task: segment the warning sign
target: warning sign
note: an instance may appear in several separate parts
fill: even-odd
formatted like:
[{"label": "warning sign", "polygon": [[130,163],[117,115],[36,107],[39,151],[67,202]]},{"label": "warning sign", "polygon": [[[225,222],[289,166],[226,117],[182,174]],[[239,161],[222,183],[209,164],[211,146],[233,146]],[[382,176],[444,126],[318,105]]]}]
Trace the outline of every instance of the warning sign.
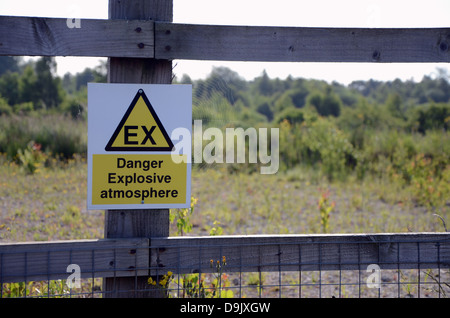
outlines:
[{"label": "warning sign", "polygon": [[186,202],[186,165],[182,164],[174,163],[170,155],[155,155],[151,156],[143,155],[93,155],[93,166],[92,203],[101,205],[105,203],[110,204],[144,204],[148,203],[157,204],[166,204],[177,203],[182,204]]},{"label": "warning sign", "polygon": [[[182,128],[190,132],[192,119],[192,89],[190,85],[94,84],[88,83],[88,209],[142,209],[181,208],[190,206],[190,176],[191,172],[190,161],[190,144],[179,149],[176,153],[177,160],[172,159],[178,140],[172,138],[172,133]],[[175,134],[174,138],[180,138],[179,134]]]},{"label": "warning sign", "polygon": [[105,149],[107,151],[173,151],[173,144],[143,90],[140,88],[108,143]]}]

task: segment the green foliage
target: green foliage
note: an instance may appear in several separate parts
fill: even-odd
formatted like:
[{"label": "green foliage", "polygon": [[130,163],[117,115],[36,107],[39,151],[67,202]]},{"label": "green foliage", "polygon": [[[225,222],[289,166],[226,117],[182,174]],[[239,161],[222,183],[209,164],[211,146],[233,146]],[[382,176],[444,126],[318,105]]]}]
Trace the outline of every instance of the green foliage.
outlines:
[{"label": "green foliage", "polygon": [[324,92],[314,92],[309,95],[307,103],[315,108],[319,115],[324,116],[335,116],[335,117],[339,116],[342,103],[337,95],[332,92],[332,88],[329,86],[327,86]]},{"label": "green foliage", "polygon": [[19,90],[19,84],[21,80],[19,73],[15,72],[14,73],[8,72],[0,76],[0,95],[7,101],[8,105],[13,106],[21,101],[21,90]]},{"label": "green foliage", "polygon": [[24,70],[19,80],[18,84],[19,94],[19,98],[18,103],[28,102],[32,102],[34,108],[39,108],[38,104],[39,100],[39,92],[36,88],[37,78],[36,74],[32,65],[28,65]]},{"label": "green foliage", "polygon": [[[252,127],[280,128],[280,170],[310,169],[312,178],[326,177],[330,180],[342,180],[356,175],[359,181],[372,176],[393,178],[409,188],[416,181],[433,177],[433,187],[445,193],[443,184],[448,169],[450,153],[450,142],[448,130],[450,121],[450,92],[449,75],[443,70],[438,70],[436,77],[426,76],[419,82],[397,80],[384,82],[372,80],[366,81],[356,81],[348,85],[300,78],[272,79],[265,72],[251,81],[246,81],[235,72],[225,67],[217,67],[205,79],[193,81],[188,75],[183,75],[180,82],[193,84],[193,119],[202,119],[203,128]],[[106,65],[102,64],[95,68],[88,68],[74,75],[66,74],[62,79],[56,75],[56,64],[54,58],[44,57],[25,63],[15,58],[5,57],[0,59],[0,152],[32,173],[37,161],[29,147],[30,140],[41,146],[41,153],[49,157],[37,164],[45,165],[53,158],[62,158],[66,160],[74,156],[86,154],[87,82],[106,82]],[[431,164],[419,167],[424,171],[433,171],[420,178],[420,172],[410,170],[411,161],[419,154],[430,160]],[[189,211],[179,211],[180,215],[171,217],[177,219],[178,233],[185,233],[189,228]],[[252,173],[257,170],[253,164],[241,165],[228,165],[228,171]],[[416,194],[418,204],[441,204],[443,200],[432,198],[431,194],[422,199]]]},{"label": "green foliage", "polygon": [[432,103],[428,105],[417,108],[412,116],[411,121],[411,128],[421,133],[431,130],[448,130],[450,126],[450,103]]},{"label": "green foliage", "polygon": [[18,157],[19,163],[22,167],[26,173],[32,174],[38,172],[39,168],[48,156],[41,151],[41,145],[37,144],[33,141],[30,141],[25,149],[18,149]]},{"label": "green foliage", "polygon": [[220,223],[219,221],[215,221],[213,222],[213,226],[210,230],[209,235],[212,236],[222,235],[223,233],[223,229],[220,225]]},{"label": "green foliage", "polygon": [[5,99],[0,96],[0,116],[3,115],[10,115],[12,111],[11,107],[10,107]]},{"label": "green foliage", "polygon": [[102,83],[106,82],[106,64],[103,62],[94,68],[87,68],[83,71],[74,75],[69,73],[66,73],[61,80],[62,86],[67,93],[72,95],[83,90],[87,87],[87,83],[92,82],[98,82]]},{"label": "green foliage", "polygon": [[213,271],[212,274],[191,274],[181,275],[175,278],[170,270],[167,274],[155,279],[151,277],[147,280],[149,284],[162,289],[169,289],[169,291],[176,291],[169,295],[169,297],[194,298],[233,298],[234,294],[230,287],[231,283],[229,280],[228,275],[223,272],[227,264],[225,255],[221,260],[210,260],[210,266]]},{"label": "green foliage", "polygon": [[7,72],[18,72],[19,70],[19,63],[20,59],[19,57],[9,56],[0,56],[0,75],[2,75]]},{"label": "green foliage", "polygon": [[[149,284],[164,289],[171,288],[170,284],[177,285],[172,289],[181,289],[181,298],[232,298],[234,294],[231,290],[222,289],[231,285],[224,271],[226,264],[226,258],[224,255],[222,259],[215,262],[211,259],[210,264],[211,268],[215,267],[215,271],[213,277],[210,281],[208,287],[205,275],[191,274],[181,275],[175,280],[171,271],[156,280],[151,277],[147,280]],[[192,226],[191,217],[198,200],[191,196],[191,204],[190,208],[178,209],[170,209],[170,224],[175,221],[177,229],[177,235],[182,236],[192,231]],[[223,229],[219,226],[220,222],[214,221],[214,227],[209,231],[211,236],[223,234]]]},{"label": "green foliage", "polygon": [[225,126],[230,123],[236,122],[239,118],[238,112],[234,108],[228,101],[225,97],[218,93],[209,93],[209,97],[204,100],[199,100],[198,103],[193,105],[193,120],[201,119],[204,125],[210,125],[216,127],[220,127]]},{"label": "green foliage", "polygon": [[57,158],[61,158],[65,159],[72,158],[75,154],[86,156],[87,146],[87,134],[85,121],[75,121],[63,115],[49,115],[37,117],[35,116],[0,116],[0,153],[4,153],[12,160],[16,160],[19,149],[26,149],[31,139],[36,143],[41,145],[41,151]]},{"label": "green foliage", "polygon": [[79,207],[72,205],[70,206],[68,206],[61,218],[61,220],[64,224],[68,225],[75,224],[80,221],[81,217],[81,212],[79,208]]},{"label": "green foliage", "polygon": [[299,124],[303,122],[304,120],[304,113],[305,112],[300,109],[292,107],[288,107],[281,112],[276,116],[275,123],[279,124],[284,121],[286,120],[287,121],[291,124]]},{"label": "green foliage", "polygon": [[25,65],[21,73],[8,71],[4,75],[0,77],[0,94],[5,97],[11,107],[18,113],[23,111],[23,107],[16,107],[16,105],[31,103],[31,110],[52,109],[57,108],[64,99],[65,93],[61,85],[61,79],[55,76],[56,64],[54,58],[48,57],[42,57],[35,62]]},{"label": "green foliage", "polygon": [[15,282],[17,283],[12,283],[4,284],[3,288],[2,289],[2,297],[9,298],[26,297],[30,295],[31,287],[31,282],[26,283],[24,282]]},{"label": "green foliage", "polygon": [[273,118],[273,112],[270,107],[269,103],[266,101],[259,105],[258,105],[256,109],[258,113],[262,114],[262,115],[266,116],[267,120],[271,121]]},{"label": "green foliage", "polygon": [[[56,75],[56,63],[53,57],[42,57],[36,60],[28,62],[22,65],[17,65],[13,67],[8,67],[6,71],[0,75],[0,95],[7,103],[9,107],[9,111],[5,111],[5,106],[0,104],[0,115],[13,113],[20,114],[27,114],[33,112],[43,113],[56,112],[71,113],[73,117],[75,111],[73,107],[68,107],[67,104],[72,105],[74,97],[79,99],[79,93],[86,89],[87,81],[105,82],[105,71],[102,65],[93,70],[87,69],[83,72],[73,76],[69,74],[62,79]],[[78,105],[85,104],[85,100],[78,100]]]},{"label": "green foliage", "polygon": [[404,119],[403,110],[403,105],[402,100],[399,94],[395,94],[390,94],[387,99],[386,103],[386,107],[389,113],[394,117]]},{"label": "green foliage", "polygon": [[324,233],[328,233],[330,228],[330,215],[332,212],[335,206],[335,202],[330,202],[329,193],[329,191],[326,191],[322,192],[318,202],[318,207],[320,215],[320,223],[322,228],[322,232]]},{"label": "green foliage", "polygon": [[51,280],[47,282],[23,282],[7,283],[3,284],[2,293],[0,296],[5,298],[44,297],[63,297],[70,294],[70,289],[67,285],[65,280]]},{"label": "green foliage", "polygon": [[191,198],[191,203],[190,208],[175,209],[171,209],[169,219],[171,224],[175,221],[177,229],[177,233],[179,236],[183,236],[183,235],[188,233],[192,230],[191,215],[193,214],[197,200],[196,198],[192,197]]},{"label": "green foliage", "polygon": [[280,151],[285,168],[292,168],[297,165],[310,165],[318,167],[330,180],[336,177],[343,177],[347,171],[347,167],[352,165],[356,158],[356,154],[352,145],[348,140],[346,134],[337,128],[335,124],[330,120],[326,118],[316,116],[313,114],[307,114],[303,123],[292,125],[286,120],[281,123],[280,130]]},{"label": "green foliage", "polygon": [[63,99],[64,92],[61,85],[61,80],[59,77],[55,77],[56,69],[56,63],[54,58],[50,57],[43,57],[36,61],[35,67],[36,77],[36,82],[32,84],[32,89],[34,89],[36,94],[37,101],[41,105],[35,105],[35,108],[39,108],[42,107],[46,109],[57,108]]},{"label": "green foliage", "polygon": [[400,169],[402,181],[409,185],[410,190],[416,203],[428,207],[443,207],[447,202],[447,200],[450,196],[450,166],[439,167],[439,162],[428,157],[423,154],[418,154],[411,159]]}]

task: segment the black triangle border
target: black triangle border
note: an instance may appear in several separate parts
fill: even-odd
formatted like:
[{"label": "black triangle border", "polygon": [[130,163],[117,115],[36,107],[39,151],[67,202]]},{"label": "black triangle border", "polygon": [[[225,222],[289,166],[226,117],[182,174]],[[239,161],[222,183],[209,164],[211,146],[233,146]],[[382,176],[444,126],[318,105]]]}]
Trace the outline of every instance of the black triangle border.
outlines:
[{"label": "black triangle border", "polygon": [[[147,151],[145,152],[154,151],[174,151],[174,146],[159,118],[153,108],[143,89],[139,89],[119,124],[113,134],[105,148],[105,151]],[[140,97],[142,97],[146,105],[154,118],[156,123],[160,129],[162,134],[169,146],[165,147],[113,147],[112,145],[118,136],[121,130],[135,106],[137,102]]]}]

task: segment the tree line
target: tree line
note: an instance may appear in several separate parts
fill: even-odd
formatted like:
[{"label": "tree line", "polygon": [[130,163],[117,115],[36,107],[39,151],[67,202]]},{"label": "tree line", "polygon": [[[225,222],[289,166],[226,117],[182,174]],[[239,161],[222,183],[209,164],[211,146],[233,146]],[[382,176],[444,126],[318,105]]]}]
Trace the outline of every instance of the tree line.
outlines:
[{"label": "tree line", "polygon": [[[449,129],[450,75],[445,71],[438,68],[436,77],[424,76],[420,82],[395,80],[385,82],[373,80],[363,81],[355,81],[346,86],[336,82],[328,83],[324,81],[289,77],[285,79],[270,79],[265,70],[259,77],[247,82],[236,72],[225,67],[218,67],[213,69],[207,78],[193,81],[184,73],[180,79],[175,78],[175,83],[188,83],[193,85],[193,99],[194,117],[206,121],[239,122],[245,125],[265,122],[278,124],[284,120],[294,123],[303,122],[306,112],[314,112],[319,116],[339,118],[347,125],[355,125],[351,119],[355,110],[366,112],[367,122],[373,125],[377,121],[384,121],[377,124],[396,125],[423,133],[430,129]],[[85,117],[87,96],[86,87],[88,82],[106,82],[106,64],[101,64],[93,69],[87,68],[82,72],[75,74],[66,73],[62,78],[56,75],[56,63],[54,57],[42,57],[34,61],[25,62],[21,57],[0,56],[0,114],[40,112],[53,112],[68,113],[75,117]],[[380,119],[380,111],[385,113],[386,118]]]},{"label": "tree line", "polygon": [[385,82],[373,80],[363,81],[359,80],[346,85],[335,82],[329,83],[324,81],[292,77],[271,79],[265,71],[258,77],[251,81],[246,81],[235,72],[226,67],[214,68],[206,79],[192,81],[188,75],[183,75],[178,82],[193,84],[194,117],[201,117],[208,122],[220,119],[235,121],[266,122],[278,124],[284,120],[294,123],[301,123],[305,118],[305,113],[315,112],[318,116],[340,118],[341,125],[354,125],[352,118],[357,113],[365,113],[366,120],[365,125],[389,125],[404,129],[409,129],[423,133],[430,129],[449,129],[450,75],[441,69],[437,69],[437,77],[425,76],[420,82],[395,80]]},{"label": "tree line", "polygon": [[86,102],[87,98],[86,86],[88,82],[106,82],[106,68],[104,63],[93,69],[87,68],[82,72],[74,75],[69,73],[65,74],[62,78],[56,75],[57,63],[53,57],[42,57],[36,60],[25,61],[20,57],[4,56],[0,58],[0,115],[5,114],[22,114],[39,113],[43,114],[50,113],[66,113],[70,114],[75,118],[85,117]]},{"label": "tree line", "polygon": [[[448,132],[450,121],[450,75],[439,68],[434,76],[424,76],[420,82],[396,80],[390,81],[355,81],[347,85],[311,79],[288,77],[284,79],[269,77],[266,72],[252,80],[245,80],[237,72],[225,67],[216,67],[205,79],[193,80],[186,74],[174,77],[173,84],[191,84],[193,88],[193,120],[201,119],[204,126],[225,127],[280,127],[280,158],[282,166],[287,169],[303,164],[315,167],[320,166],[328,176],[355,171],[362,173],[386,168],[386,164],[401,167],[405,165],[408,159],[420,154],[433,159],[439,172],[450,163],[450,140]],[[42,145],[42,149],[61,154],[68,159],[74,152],[85,154],[86,150],[87,82],[106,82],[106,64],[101,64],[93,69],[88,68],[77,74],[68,73],[61,77],[56,74],[57,65],[53,57],[42,57],[29,62],[16,57],[0,57],[0,153],[7,153],[11,159],[32,140]],[[69,134],[66,127],[72,127]],[[28,125],[18,125],[19,121]]]}]

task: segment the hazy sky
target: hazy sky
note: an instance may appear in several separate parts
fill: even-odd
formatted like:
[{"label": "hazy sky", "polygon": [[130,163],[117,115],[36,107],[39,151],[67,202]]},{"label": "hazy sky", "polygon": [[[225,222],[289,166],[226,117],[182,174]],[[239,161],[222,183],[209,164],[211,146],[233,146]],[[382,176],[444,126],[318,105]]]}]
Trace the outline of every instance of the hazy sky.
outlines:
[{"label": "hazy sky", "polygon": [[[241,25],[294,26],[319,27],[450,27],[450,0],[429,0],[425,1],[403,0],[316,0],[312,1],[286,0],[174,0],[174,23]],[[287,76],[333,80],[346,84],[353,80],[364,79],[392,80],[396,78],[420,80],[425,75],[429,75],[435,72],[437,67],[444,68],[450,71],[449,63],[434,64],[406,63],[383,64],[365,63],[282,63],[203,61],[195,61],[175,60],[174,73],[180,77],[186,73],[193,79],[202,78],[209,74],[213,66],[227,66],[248,80],[260,75],[265,69],[270,77],[286,78]],[[0,0],[0,15],[96,18],[108,18],[108,0]],[[59,75],[69,72],[75,73],[98,64],[99,58],[89,58],[57,57]]]}]

